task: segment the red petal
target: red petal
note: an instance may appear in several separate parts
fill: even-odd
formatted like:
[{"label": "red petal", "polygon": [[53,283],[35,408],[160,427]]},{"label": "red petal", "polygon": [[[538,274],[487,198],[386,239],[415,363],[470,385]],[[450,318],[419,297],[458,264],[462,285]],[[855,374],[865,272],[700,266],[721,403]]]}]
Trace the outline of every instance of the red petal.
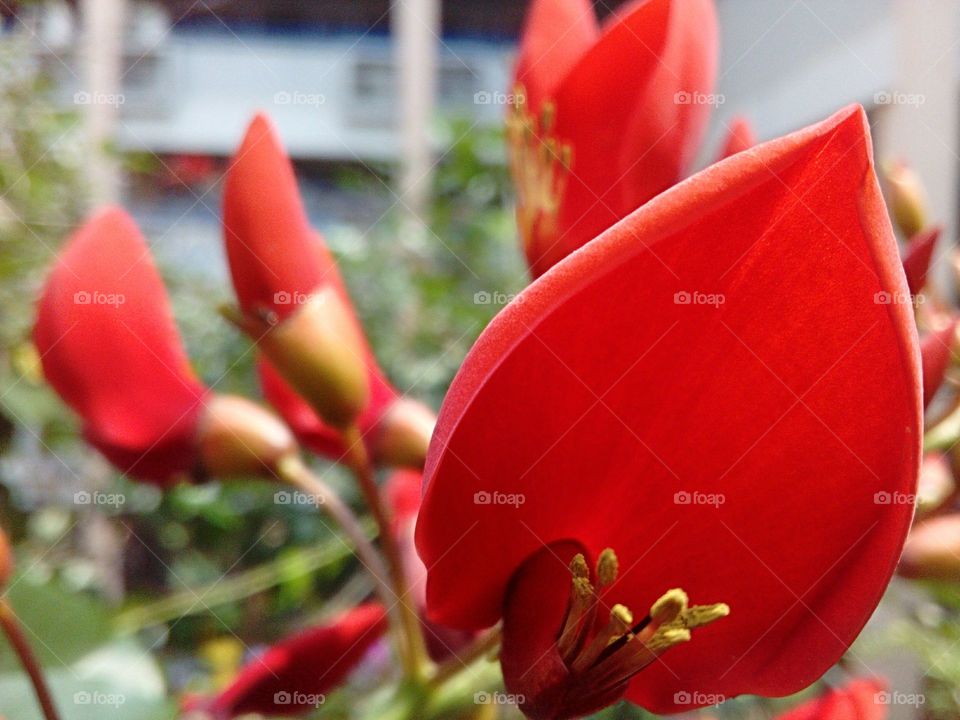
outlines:
[{"label": "red petal", "polygon": [[567,73],[581,56],[593,45],[600,33],[592,3],[588,0],[533,0],[529,7],[520,41],[515,71],[515,82],[523,84],[528,102],[534,112],[538,112],[544,99],[550,97]]},{"label": "red petal", "polygon": [[809,701],[788,712],[777,716],[777,720],[884,720],[888,714],[889,695],[886,682],[876,678],[863,678],[853,680],[841,688],[833,689],[814,699]]},{"label": "red petal", "polygon": [[302,301],[297,298],[309,295],[322,283],[332,267],[332,261],[324,247],[317,247],[302,204],[292,166],[266,116],[259,113],[252,121],[228,171],[225,184],[223,218],[227,254],[236,294],[243,310],[252,314],[264,309],[275,311],[281,319],[294,311]]},{"label": "red petal", "polygon": [[713,89],[717,59],[717,27],[713,0],[636,0],[616,13],[605,26],[601,37],[568,74],[556,92],[556,137],[572,145],[572,168],[562,200],[557,231],[539,238],[528,248],[528,258],[536,275],[683,177],[700,144],[711,109],[706,100]]},{"label": "red petal", "polygon": [[719,159],[723,159],[753,147],[757,144],[757,139],[753,128],[749,120],[740,116],[736,116],[727,128],[728,132],[726,140]]},{"label": "red petal", "polygon": [[535,282],[488,326],[458,373],[444,404],[431,448],[417,543],[429,572],[428,605],[432,619],[455,627],[480,628],[499,620],[506,584],[524,559],[550,541],[575,540],[593,556],[612,546],[626,571],[610,597],[641,613],[668,588],[683,587],[694,603],[727,602],[732,613],[636,676],[629,696],[655,712],[676,711],[674,692],[788,694],[808,685],[836,660],[859,632],[887,585],[912,516],[910,505],[875,503],[877,491],[914,493],[918,473],[922,423],[919,351],[910,303],[877,303],[878,292],[905,298],[906,286],[890,224],[875,180],[865,115],[854,106],[817,125],[720,162],[654,200]]},{"label": "red petal", "polygon": [[922,364],[923,390],[923,399],[924,409],[928,406],[943,383],[947,370],[951,363],[957,328],[957,320],[953,320],[945,328],[927,333],[920,341],[920,345]]},{"label": "red petal", "polygon": [[372,645],[384,632],[388,624],[383,606],[371,603],[347,611],[330,622],[299,633],[274,645],[243,668],[231,685],[210,701],[196,703],[219,720],[251,713],[259,713],[274,716],[294,716],[314,709],[323,696],[342,683]]},{"label": "red petal", "polygon": [[929,270],[934,249],[942,231],[942,227],[936,226],[916,234],[908,243],[903,260],[903,266],[905,271],[910,292],[915,295],[921,292],[926,283],[927,274]]},{"label": "red petal", "polygon": [[39,303],[34,338],[47,380],[82,419],[85,437],[119,468],[135,477],[165,485],[175,475],[192,471],[197,461],[196,428],[206,390],[194,375],[177,332],[166,292],[147,245],[132,219],[121,209],[113,208],[100,211],[72,235],[49,276]]}]

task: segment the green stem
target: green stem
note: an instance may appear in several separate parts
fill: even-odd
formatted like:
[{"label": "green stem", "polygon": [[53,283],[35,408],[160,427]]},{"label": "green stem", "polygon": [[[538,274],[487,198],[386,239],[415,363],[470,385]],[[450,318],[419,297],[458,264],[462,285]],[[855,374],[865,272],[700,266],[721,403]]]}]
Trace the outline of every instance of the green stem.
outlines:
[{"label": "green stem", "polygon": [[343,439],[346,449],[345,462],[353,472],[366,502],[378,526],[380,545],[386,560],[391,583],[395,591],[395,603],[399,608],[400,621],[406,649],[401,655],[406,676],[416,683],[423,683],[426,679],[426,670],[429,660],[417,610],[412,606],[401,552],[379,489],[375,479],[373,469],[359,430],[355,425],[343,433]]},{"label": "green stem", "polygon": [[0,626],[7,637],[12,647],[17,655],[33,686],[36,697],[46,720],[60,720],[39,664],[24,634],[20,623],[14,610],[5,599],[0,598]]},{"label": "green stem", "polygon": [[436,687],[442,685],[455,675],[468,668],[474,663],[490,654],[499,647],[502,637],[500,627],[495,627],[476,639],[467,649],[452,656],[439,666],[434,674],[430,679],[430,685]]}]

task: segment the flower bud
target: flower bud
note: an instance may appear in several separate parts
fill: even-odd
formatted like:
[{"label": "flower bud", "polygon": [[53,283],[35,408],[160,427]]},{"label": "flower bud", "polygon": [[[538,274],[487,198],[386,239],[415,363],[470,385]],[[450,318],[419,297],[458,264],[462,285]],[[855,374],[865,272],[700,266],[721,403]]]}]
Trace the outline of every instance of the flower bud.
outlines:
[{"label": "flower bud", "polygon": [[203,471],[211,476],[228,477],[243,475],[273,475],[279,461],[298,453],[298,446],[291,432],[278,418],[258,405],[242,397],[230,395],[212,395],[207,403],[199,427],[200,460]]},{"label": "flower bud", "polygon": [[426,405],[410,398],[400,397],[394,401],[377,424],[373,432],[372,443],[372,451],[377,463],[387,466],[423,469],[430,441],[436,421],[436,416]]},{"label": "flower bud", "polygon": [[253,340],[285,379],[311,406],[326,423],[338,429],[350,427],[367,404],[370,392],[365,361],[365,344],[351,311],[342,297],[331,284],[316,290],[294,313],[279,321],[272,317],[258,318],[247,315],[233,319]]},{"label": "flower bud", "polygon": [[917,524],[910,532],[901,559],[898,571],[902,576],[918,579],[936,579],[953,581],[960,580],[960,515],[953,514],[929,519]]},{"label": "flower bud", "polygon": [[0,529],[0,589],[4,588],[12,575],[14,566],[12,550],[10,546],[8,538],[4,532]]},{"label": "flower bud", "polygon": [[927,206],[926,195],[919,177],[913,169],[904,162],[896,161],[885,164],[884,173],[887,184],[890,211],[894,221],[904,237],[911,238],[927,226]]},{"label": "flower bud", "polygon": [[941,453],[935,452],[929,452],[924,455],[919,476],[917,501],[919,514],[927,514],[943,506],[954,494],[957,489],[948,457]]}]

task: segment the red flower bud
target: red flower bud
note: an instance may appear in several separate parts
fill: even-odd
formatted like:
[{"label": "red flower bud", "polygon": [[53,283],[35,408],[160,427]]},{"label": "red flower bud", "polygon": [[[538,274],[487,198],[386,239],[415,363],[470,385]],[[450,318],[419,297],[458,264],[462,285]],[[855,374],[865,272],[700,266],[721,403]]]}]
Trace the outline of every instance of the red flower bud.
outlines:
[{"label": "red flower bud", "polygon": [[311,230],[299,195],[293,169],[267,119],[259,114],[252,122],[227,174],[224,196],[224,233],[229,264],[242,315],[233,319],[249,335],[292,386],[303,396],[327,423],[341,430],[351,425],[368,402],[370,391],[365,360],[368,350],[333,261],[319,237]]},{"label": "red flower bud", "polygon": [[953,319],[940,329],[928,332],[920,341],[920,346],[922,365],[923,391],[923,398],[924,408],[928,407],[943,383],[948,369],[953,361],[953,349],[956,342],[957,320]]},{"label": "red flower bud", "polygon": [[909,290],[912,295],[916,295],[922,291],[925,285],[933,254],[936,244],[942,232],[942,226],[934,226],[918,233],[909,240],[904,254],[903,265],[906,274]]},{"label": "red flower bud", "polygon": [[842,687],[830,690],[813,699],[807,701],[787,712],[777,716],[776,720],[885,720],[889,711],[889,695],[886,682],[878,678],[859,678],[850,681]]},{"label": "red flower bud", "polygon": [[325,624],[300,632],[279,642],[249,662],[227,688],[211,699],[190,699],[185,710],[217,720],[224,720],[251,713],[273,716],[294,716],[313,711],[324,702],[324,695],[343,683],[371,646],[384,632],[387,626],[386,613],[382,606],[372,603],[349,610]]},{"label": "red flower bud", "polygon": [[297,451],[292,436],[272,415],[242,399],[211,394],[194,375],[173,320],[169,300],[147,245],[132,219],[123,211],[114,207],[96,214],[71,236],[50,275],[40,299],[34,337],[46,378],[63,399],[82,418],[84,437],[119,469],[133,477],[163,486],[199,476],[267,472],[281,456]]},{"label": "red flower bud", "polygon": [[757,139],[753,128],[749,120],[737,115],[729,125],[727,129],[727,137],[720,155],[719,159],[724,159],[738,153],[748,149],[757,144]]},{"label": "red flower bud", "polygon": [[912,238],[927,226],[927,205],[926,194],[919,177],[911,167],[902,161],[894,161],[884,164],[883,170],[887,186],[890,211],[896,225],[904,237]]}]

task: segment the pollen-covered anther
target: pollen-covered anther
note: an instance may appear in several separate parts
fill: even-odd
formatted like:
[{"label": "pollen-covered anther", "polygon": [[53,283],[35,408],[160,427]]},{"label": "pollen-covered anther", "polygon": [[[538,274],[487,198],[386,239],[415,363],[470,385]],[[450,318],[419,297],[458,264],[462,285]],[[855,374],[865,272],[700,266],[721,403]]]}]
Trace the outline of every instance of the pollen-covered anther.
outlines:
[{"label": "pollen-covered anther", "polygon": [[599,557],[596,569],[597,591],[585,574],[586,562],[580,554],[571,562],[572,586],[570,603],[558,640],[558,649],[581,693],[601,693],[624,683],[672,647],[692,640],[692,629],[706,625],[729,614],[729,607],[724,603],[690,606],[687,594],[680,588],[668,590],[652,605],[648,614],[637,622],[627,606],[616,604],[610,609],[607,622],[594,631],[598,624],[596,616],[600,602],[600,592],[615,584],[618,572],[617,558],[611,549],[606,549]]},{"label": "pollen-covered anther", "polygon": [[536,225],[541,224],[546,232],[555,224],[572,163],[572,147],[553,134],[557,107],[550,101],[542,105],[538,117],[533,115],[528,108],[527,95],[522,85],[516,85],[506,123],[506,130],[510,159],[510,167],[517,191],[517,216],[521,235],[526,243],[531,243]]}]

